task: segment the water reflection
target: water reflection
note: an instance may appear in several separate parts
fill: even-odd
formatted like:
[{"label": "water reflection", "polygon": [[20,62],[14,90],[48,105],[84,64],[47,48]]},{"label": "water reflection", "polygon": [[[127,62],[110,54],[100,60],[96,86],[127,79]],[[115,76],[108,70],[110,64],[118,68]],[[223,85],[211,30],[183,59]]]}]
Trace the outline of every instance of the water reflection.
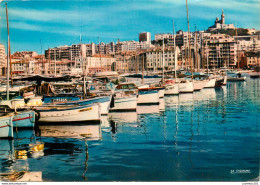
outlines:
[{"label": "water reflection", "polygon": [[137,112],[113,112],[109,113],[109,119],[112,120],[117,123],[132,123],[137,122],[138,116],[137,117]]},{"label": "water reflection", "polygon": [[1,180],[6,181],[42,181],[42,171],[31,171],[28,159],[33,157],[35,153],[42,152],[44,149],[44,143],[36,142],[33,130],[19,130],[19,132],[15,132],[13,140],[1,139],[0,146],[1,173],[2,172],[0,176]]},{"label": "water reflection", "polygon": [[63,138],[73,138],[91,140],[100,140],[102,137],[101,126],[98,124],[94,125],[80,125],[76,126],[66,125],[56,125],[40,126],[38,127],[37,134],[38,137],[44,137]]},{"label": "water reflection", "polygon": [[136,110],[137,114],[155,114],[160,112],[160,108],[159,105],[138,105]]},{"label": "water reflection", "polygon": [[179,96],[177,95],[173,95],[175,96],[165,96],[165,103],[166,107],[171,107],[177,105],[179,101]]}]

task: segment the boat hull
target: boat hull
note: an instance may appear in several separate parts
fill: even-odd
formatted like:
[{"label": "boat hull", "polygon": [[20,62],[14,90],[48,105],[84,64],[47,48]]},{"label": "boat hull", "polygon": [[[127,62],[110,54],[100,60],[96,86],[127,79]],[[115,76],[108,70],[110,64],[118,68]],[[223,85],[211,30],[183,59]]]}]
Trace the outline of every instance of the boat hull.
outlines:
[{"label": "boat hull", "polygon": [[139,105],[151,105],[149,104],[159,105],[159,94],[158,90],[152,89],[148,89],[142,90],[144,89],[140,90],[139,88],[138,92],[138,96],[137,103]]},{"label": "boat hull", "polygon": [[10,115],[6,115],[8,116],[2,116],[0,119],[0,138],[13,138],[13,131],[12,116]]},{"label": "boat hull", "polygon": [[204,88],[205,84],[203,81],[195,81],[193,82],[194,86],[194,91],[199,91]]},{"label": "boat hull", "polygon": [[36,109],[38,110],[40,114],[40,118],[38,122],[36,122],[40,124],[43,123],[67,124],[82,123],[92,122],[93,123],[100,122],[101,117],[100,110],[100,105],[98,104],[92,104],[94,105],[74,106],[69,108],[65,108],[67,107],[66,105],[61,108],[59,108],[59,104],[57,107],[41,107],[41,109]]},{"label": "boat hull", "polygon": [[226,80],[232,82],[241,81],[245,81],[246,79],[246,77],[237,78],[235,77],[233,78],[229,78]]},{"label": "boat hull", "polygon": [[135,111],[137,106],[137,97],[135,96],[125,96],[127,97],[115,98],[115,100],[114,107],[110,109],[110,112],[114,112],[119,111],[117,112],[124,111]]},{"label": "boat hull", "polygon": [[186,82],[184,83],[179,83],[179,93],[192,93],[194,91],[194,87],[193,82]]},{"label": "boat hull", "polygon": [[204,88],[214,88],[216,84],[216,79],[210,79],[207,84],[206,84]]},{"label": "boat hull", "polygon": [[179,93],[179,89],[178,84],[172,84],[174,85],[170,85],[166,86],[165,91],[164,95],[165,94],[166,95],[178,95]]},{"label": "boat hull", "polygon": [[[104,115],[108,114],[110,108],[111,100],[112,96],[100,96],[102,97],[97,97],[86,99],[73,101],[69,101],[64,103],[65,102],[61,103],[54,103],[57,105],[89,105],[95,103],[99,103],[100,105],[100,110],[102,115]],[[74,99],[73,97],[72,99]]]},{"label": "boat hull", "polygon": [[158,88],[159,98],[163,98],[165,94],[165,88],[160,88],[159,90]]},{"label": "boat hull", "polygon": [[13,120],[12,118],[13,123],[13,127],[22,128],[33,128],[35,125],[35,112],[33,111],[26,111],[22,112],[18,112],[14,113]]}]

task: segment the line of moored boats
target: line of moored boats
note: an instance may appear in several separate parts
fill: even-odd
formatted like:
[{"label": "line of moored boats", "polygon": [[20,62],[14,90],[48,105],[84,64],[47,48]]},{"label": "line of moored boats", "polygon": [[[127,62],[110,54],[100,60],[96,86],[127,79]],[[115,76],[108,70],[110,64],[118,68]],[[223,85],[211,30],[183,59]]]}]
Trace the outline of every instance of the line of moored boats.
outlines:
[{"label": "line of moored boats", "polygon": [[[28,82],[24,83],[20,82],[9,88],[8,97],[6,100],[7,94],[6,88],[3,84],[0,88],[1,95],[0,106],[1,113],[0,120],[0,138],[7,137],[12,138],[14,130],[20,128],[34,128],[35,124],[43,125],[58,124],[78,124],[95,123],[99,124],[101,119],[101,115],[106,115],[110,112],[119,112],[136,111],[137,105],[159,105],[160,99],[167,95],[177,95],[180,93],[192,93],[195,91],[199,91],[204,88],[212,88],[224,86],[230,78],[225,75],[215,75],[208,78],[171,78],[165,79],[153,77],[139,78],[133,75],[124,76],[123,80],[117,78],[115,83],[115,79],[110,78],[110,81],[106,80],[106,82],[101,80],[103,78],[89,79],[85,78],[67,81],[57,82],[55,78],[50,83],[46,78],[37,76],[37,78],[33,77]],[[236,81],[241,81],[242,77],[245,81],[245,77],[238,76]]]}]

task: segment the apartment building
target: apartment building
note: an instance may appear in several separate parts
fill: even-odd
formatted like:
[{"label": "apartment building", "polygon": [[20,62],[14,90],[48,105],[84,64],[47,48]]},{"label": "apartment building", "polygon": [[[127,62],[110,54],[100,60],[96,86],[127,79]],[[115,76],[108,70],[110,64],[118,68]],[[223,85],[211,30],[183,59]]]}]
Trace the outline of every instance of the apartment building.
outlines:
[{"label": "apartment building", "polygon": [[205,65],[209,65],[209,68],[218,68],[226,66],[232,67],[236,67],[237,63],[237,44],[233,37],[227,35],[221,34],[214,34],[207,38],[204,38],[203,43],[203,55],[205,59],[208,58],[208,64],[204,64],[204,68],[208,67]]}]

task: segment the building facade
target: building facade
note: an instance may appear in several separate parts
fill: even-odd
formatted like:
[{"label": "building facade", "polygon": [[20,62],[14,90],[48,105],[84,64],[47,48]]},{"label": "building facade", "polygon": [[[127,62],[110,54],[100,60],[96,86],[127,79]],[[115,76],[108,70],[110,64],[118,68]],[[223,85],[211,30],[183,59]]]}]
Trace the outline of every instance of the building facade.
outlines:
[{"label": "building facade", "polygon": [[4,45],[0,44],[0,74],[1,76],[6,74],[6,69],[7,65],[6,67],[7,63],[6,58],[5,49]]}]

